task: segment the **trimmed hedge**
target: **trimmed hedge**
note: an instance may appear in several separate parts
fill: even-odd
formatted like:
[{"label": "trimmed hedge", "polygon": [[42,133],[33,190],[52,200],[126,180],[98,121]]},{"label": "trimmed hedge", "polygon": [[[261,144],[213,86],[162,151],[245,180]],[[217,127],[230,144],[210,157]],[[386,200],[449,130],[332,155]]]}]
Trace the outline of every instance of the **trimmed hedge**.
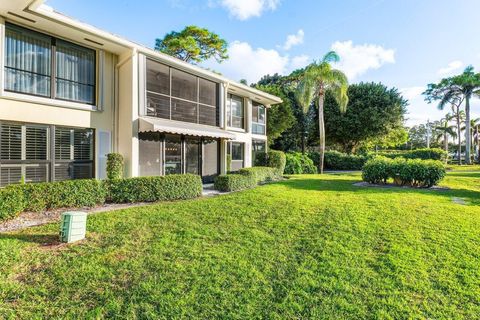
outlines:
[{"label": "trimmed hedge", "polygon": [[285,174],[313,174],[317,173],[317,170],[312,159],[309,158],[308,155],[297,152],[286,153],[286,159]]},{"label": "trimmed hedge", "polygon": [[107,197],[107,202],[120,203],[150,202],[165,201],[188,199],[199,197],[202,193],[202,182],[200,176],[191,174],[186,174],[182,175],[173,175],[149,177],[140,177],[105,181],[108,196]]},{"label": "trimmed hedge", "polygon": [[438,184],[446,175],[446,170],[444,165],[441,161],[435,160],[407,159],[403,158],[391,159],[384,157],[376,157],[376,158],[368,161],[363,168],[362,175],[363,180],[373,184],[386,183],[389,178],[391,178],[395,184],[403,186],[422,187],[431,187]]},{"label": "trimmed hedge", "polygon": [[253,167],[249,168],[243,168],[238,172],[242,175],[253,176],[254,179],[256,183],[260,183],[270,181],[277,180],[280,176],[277,169],[276,168],[266,167]]},{"label": "trimmed hedge", "polygon": [[257,185],[257,181],[253,175],[248,175],[237,173],[232,173],[234,174],[229,174],[217,176],[215,180],[214,185],[215,189],[219,191],[226,192],[238,191],[252,188]]},{"label": "trimmed hedge", "polygon": [[377,157],[366,162],[362,170],[362,179],[367,182],[375,184],[387,183],[387,181],[390,175],[390,171],[391,159],[381,156],[377,156]]},{"label": "trimmed hedge", "polygon": [[[412,159],[431,160],[436,160],[445,161],[448,155],[447,155],[446,151],[438,148],[422,148],[424,149],[419,149],[404,151],[397,151],[391,152],[381,151],[377,154],[385,157],[393,159],[398,158]],[[374,155],[376,154],[371,154]]]},{"label": "trimmed hedge", "polygon": [[214,185],[215,189],[223,192],[227,192],[238,191],[253,188],[259,184],[264,182],[278,180],[281,176],[277,168],[265,167],[253,167],[249,168],[244,168],[240,170],[236,173],[223,175],[216,177]]},{"label": "trimmed hedge", "polygon": [[267,153],[257,155],[256,162],[259,166],[271,167],[277,169],[279,175],[283,175],[284,171],[285,171],[286,161],[286,156],[284,152],[275,150],[271,150]]},{"label": "trimmed hedge", "polygon": [[[326,151],[324,161],[325,169],[332,170],[361,170],[363,166],[367,161],[369,157],[362,155],[354,155],[343,153],[336,151]],[[312,158],[316,159],[316,164],[318,168],[319,154],[315,152],[310,154]]]},{"label": "trimmed hedge", "polygon": [[62,208],[72,208],[93,207],[107,202],[118,203],[148,202],[196,198],[202,194],[202,182],[200,176],[194,175],[170,175],[168,176],[120,179],[100,181],[95,179],[83,180],[71,180],[59,182],[11,185],[0,190],[0,221],[10,219],[25,211],[32,211],[37,212]]},{"label": "trimmed hedge", "polygon": [[24,185],[13,185],[0,190],[0,221],[10,219],[15,217],[19,214],[25,210],[25,195],[22,188],[20,188]]},{"label": "trimmed hedge", "polygon": [[88,180],[75,180],[47,183],[23,184],[9,186],[0,190],[0,220],[6,220],[15,217],[22,212],[27,211],[40,212],[40,211],[63,208],[93,207],[104,203],[106,194],[104,186],[102,182],[94,179]]}]

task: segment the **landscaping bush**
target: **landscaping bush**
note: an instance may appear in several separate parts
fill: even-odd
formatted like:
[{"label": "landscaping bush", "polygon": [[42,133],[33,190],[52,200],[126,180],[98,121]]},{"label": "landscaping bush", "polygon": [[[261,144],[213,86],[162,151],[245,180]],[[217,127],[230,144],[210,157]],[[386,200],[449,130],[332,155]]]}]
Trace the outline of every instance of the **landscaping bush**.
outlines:
[{"label": "landscaping bush", "polygon": [[173,175],[149,177],[140,177],[105,181],[106,188],[108,193],[107,200],[114,203],[154,202],[157,201],[166,201],[195,198],[200,196],[202,192],[202,182],[200,176],[189,174],[183,175]]},{"label": "landscaping bush", "polygon": [[286,158],[285,153],[281,151],[272,150],[267,153],[267,160],[265,165],[269,167],[275,168],[278,170],[278,174],[281,175],[284,173],[286,164]]},{"label": "landscaping bush", "polygon": [[362,179],[365,181],[373,184],[386,183],[390,175],[390,165],[392,160],[385,157],[379,156],[366,162],[362,170]]},{"label": "landscaping bush", "polygon": [[25,198],[23,190],[23,185],[13,185],[0,190],[0,221],[10,219],[15,217],[19,214],[25,210]]},{"label": "landscaping bush", "polygon": [[416,187],[431,187],[438,184],[445,176],[446,172],[445,166],[441,161],[435,160],[407,159],[403,158],[391,159],[379,156],[367,162],[363,167],[362,176],[363,180],[373,184],[386,183],[388,178],[392,178],[395,184],[404,186],[406,185]]},{"label": "landscaping bush", "polygon": [[277,180],[280,176],[277,169],[269,167],[262,167],[258,167],[244,168],[240,170],[239,169],[239,174],[243,175],[252,176],[257,184],[260,183],[264,182]]},{"label": "landscaping bush", "polygon": [[107,174],[107,178],[111,180],[124,178],[123,177],[124,163],[123,155],[116,153],[111,153],[107,155],[107,169],[106,167]]},{"label": "landscaping bush", "polygon": [[94,179],[88,180],[72,180],[59,182],[27,184],[12,185],[0,190],[0,221],[16,217],[20,213],[26,211],[31,211],[38,212],[51,209],[68,208],[93,207],[104,203],[106,193],[102,182]]},{"label": "landscaping bush", "polygon": [[284,156],[286,156],[286,160],[285,173],[288,174],[313,174],[318,172],[312,160],[307,155],[297,152],[293,153],[288,153]]},{"label": "landscaping bush", "polygon": [[[343,153],[336,151],[325,151],[324,165],[325,169],[332,170],[361,170],[364,165],[368,159],[368,157],[363,155],[351,155]],[[319,162],[319,153],[317,152],[308,154],[312,159],[318,168]]]},{"label": "landscaping bush", "polygon": [[104,203],[106,194],[103,183],[95,179],[90,179],[86,180],[70,180],[58,182],[29,184],[23,185],[23,190],[26,202],[25,211],[33,211],[37,212],[47,210],[61,208],[70,208],[93,207]]},{"label": "landscaping bush", "polygon": [[249,175],[237,173],[230,174],[222,175],[216,177],[214,185],[215,189],[219,191],[226,192],[238,191],[253,188],[258,184],[254,175]]},{"label": "landscaping bush", "polygon": [[240,170],[236,173],[223,175],[218,176],[215,180],[214,187],[217,190],[224,192],[229,192],[236,191],[253,188],[259,184],[264,182],[278,180],[281,176],[277,168],[267,167],[252,167],[250,168],[244,168]]},{"label": "landscaping bush", "polygon": [[419,149],[404,151],[395,151],[391,152],[387,151],[381,151],[377,153],[373,153],[370,155],[379,155],[393,159],[401,157],[401,158],[410,159],[432,160],[436,160],[445,161],[448,155],[444,150],[437,148],[422,148],[424,149]]}]

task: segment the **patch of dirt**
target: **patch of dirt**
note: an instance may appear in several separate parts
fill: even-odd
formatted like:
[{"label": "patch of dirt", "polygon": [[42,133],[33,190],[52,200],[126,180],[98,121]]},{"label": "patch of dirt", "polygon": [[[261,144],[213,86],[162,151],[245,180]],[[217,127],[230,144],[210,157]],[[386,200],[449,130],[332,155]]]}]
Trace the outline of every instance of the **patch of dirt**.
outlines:
[{"label": "patch of dirt", "polygon": [[399,186],[395,184],[391,183],[385,184],[373,184],[366,182],[358,182],[353,184],[353,186],[362,187],[385,188],[383,189],[398,188],[405,189],[424,190],[445,191],[450,190],[450,188],[449,187],[439,186],[435,186],[428,188],[423,188],[407,186]]},{"label": "patch of dirt", "polygon": [[42,212],[24,212],[14,219],[1,223],[0,224],[0,233],[8,232],[45,224],[59,221],[62,213],[68,211],[82,211],[87,213],[88,215],[97,213],[129,208],[149,205],[149,203],[138,203],[134,204],[107,204],[92,208],[61,209]]}]

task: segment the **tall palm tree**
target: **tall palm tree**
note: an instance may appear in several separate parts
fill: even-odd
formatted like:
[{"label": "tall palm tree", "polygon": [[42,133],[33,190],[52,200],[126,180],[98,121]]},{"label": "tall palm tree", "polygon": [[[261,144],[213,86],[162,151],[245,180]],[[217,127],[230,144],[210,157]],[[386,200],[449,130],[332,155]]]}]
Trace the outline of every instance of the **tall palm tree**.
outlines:
[{"label": "tall palm tree", "polygon": [[[480,125],[480,118],[475,118],[477,119],[470,119],[470,138],[472,142],[472,146],[471,148],[473,151],[473,145],[475,130],[476,127]],[[467,126],[465,120],[465,125],[460,129],[463,131],[465,131],[465,134],[468,135]]]},{"label": "tall palm tree", "polygon": [[347,91],[348,89],[348,80],[345,74],[338,70],[333,68],[331,64],[340,61],[337,52],[331,51],[325,55],[321,61],[315,62],[309,65],[306,69],[298,84],[296,92],[296,98],[299,103],[306,111],[315,99],[318,109],[319,126],[320,154],[319,169],[320,173],[323,173],[324,164],[325,144],[324,104],[325,96],[327,90],[331,91],[334,97],[337,102],[341,112],[345,112],[347,107],[348,101]]},{"label": "tall palm tree", "polygon": [[456,76],[452,78],[452,83],[453,85],[452,89],[460,93],[464,97],[465,101],[465,125],[466,133],[465,131],[466,149],[465,153],[466,155],[466,163],[471,165],[471,149],[472,143],[470,131],[471,124],[470,121],[470,100],[474,97],[480,97],[480,73],[474,73],[474,66],[468,66],[461,75]]},{"label": "tall palm tree", "polygon": [[444,148],[448,156],[448,142],[449,135],[450,136],[456,139],[457,134],[455,131],[457,126],[451,125],[450,126],[450,122],[453,118],[454,117],[449,114],[447,114],[445,118],[440,121],[441,125],[440,126],[436,126],[435,129],[438,133],[436,139],[438,141],[442,140],[443,138]]}]

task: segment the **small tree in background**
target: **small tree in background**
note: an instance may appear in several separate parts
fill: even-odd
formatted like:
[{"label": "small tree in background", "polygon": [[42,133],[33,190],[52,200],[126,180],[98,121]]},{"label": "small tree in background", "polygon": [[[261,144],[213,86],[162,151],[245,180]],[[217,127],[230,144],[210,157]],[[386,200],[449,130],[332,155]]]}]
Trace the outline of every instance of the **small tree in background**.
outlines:
[{"label": "small tree in background", "polygon": [[122,179],[123,177],[124,163],[124,159],[122,155],[117,153],[111,153],[107,155],[107,178],[110,180]]},{"label": "small tree in background", "polygon": [[179,32],[173,31],[165,35],[164,39],[155,39],[155,50],[159,51],[178,58],[186,62],[197,63],[213,58],[218,62],[221,62],[228,59],[227,49],[228,43],[218,35],[206,29],[195,26],[188,26]]}]

